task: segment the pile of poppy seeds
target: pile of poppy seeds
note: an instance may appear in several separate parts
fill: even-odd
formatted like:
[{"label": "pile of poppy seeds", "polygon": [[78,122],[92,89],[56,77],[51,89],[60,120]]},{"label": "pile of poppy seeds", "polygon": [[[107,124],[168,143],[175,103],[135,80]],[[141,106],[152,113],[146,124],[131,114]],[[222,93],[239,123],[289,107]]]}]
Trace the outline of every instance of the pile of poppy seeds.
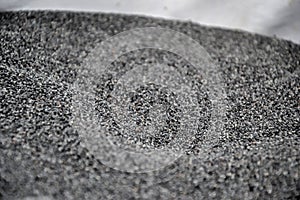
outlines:
[{"label": "pile of poppy seeds", "polygon": [[[240,31],[203,26],[193,23],[130,15],[91,13],[41,11],[0,12],[0,199],[299,199],[300,195],[300,56],[300,46],[288,41]],[[94,147],[83,141],[82,130],[89,133],[88,127],[77,129],[72,122],[74,110],[80,108],[80,104],[74,104],[75,91],[73,86],[82,77],[81,72],[85,67],[84,62],[98,44],[110,37],[133,28],[157,27],[177,31],[191,38],[202,46],[220,72],[224,94],[222,102],[222,129],[218,131],[212,143],[205,146],[210,128],[219,123],[212,120],[213,101],[210,97],[211,85],[206,84],[201,71],[179,55],[162,49],[146,48],[128,52],[109,64],[110,72],[100,74],[94,89],[95,93],[94,110],[100,126],[105,127],[107,137],[126,151],[127,146],[133,146],[147,150],[181,148],[182,155],[170,163],[154,170],[132,172],[121,170],[110,165],[95,152],[102,147],[95,135]],[[155,81],[161,74],[174,85],[181,83],[184,76],[195,92],[197,108],[197,127],[193,127],[194,132],[181,131],[184,123],[185,128],[190,126],[186,123],[193,114],[185,113],[182,105],[184,98],[178,98],[175,92]],[[130,78],[137,82],[137,87],[131,92],[126,93],[126,104],[115,106],[113,96],[118,94],[119,101],[125,87],[118,88],[117,81],[125,83]],[[138,77],[134,80],[134,75],[146,73],[150,74],[149,81],[138,83],[143,79]],[[111,152],[108,148],[104,157],[109,160]],[[185,145],[179,145],[181,136]],[[191,138],[188,134],[194,134]]]}]

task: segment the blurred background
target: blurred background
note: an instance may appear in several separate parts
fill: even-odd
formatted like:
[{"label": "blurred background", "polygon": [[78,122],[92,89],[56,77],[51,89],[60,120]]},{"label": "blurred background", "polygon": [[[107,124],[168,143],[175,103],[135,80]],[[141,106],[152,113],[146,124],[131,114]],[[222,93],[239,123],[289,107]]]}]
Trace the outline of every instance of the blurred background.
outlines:
[{"label": "blurred background", "polygon": [[170,19],[189,20],[203,24],[249,31],[271,36],[277,35],[277,37],[287,39],[300,44],[300,0],[0,0],[0,9],[3,10],[62,10],[85,11],[112,12],[117,13],[136,14],[167,18]]}]

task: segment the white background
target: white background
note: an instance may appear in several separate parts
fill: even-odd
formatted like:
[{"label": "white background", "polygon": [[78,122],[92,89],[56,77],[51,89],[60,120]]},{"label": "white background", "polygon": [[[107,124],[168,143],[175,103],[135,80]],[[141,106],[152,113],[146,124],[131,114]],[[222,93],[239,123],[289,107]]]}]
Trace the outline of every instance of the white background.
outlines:
[{"label": "white background", "polygon": [[90,11],[112,12],[117,13],[138,14],[154,16],[174,19],[187,20],[191,20],[203,24],[240,29],[272,36],[276,35],[279,37],[291,40],[300,44],[300,0],[0,0],[0,9],[5,10],[31,9],[38,10],[42,9],[63,10]]}]

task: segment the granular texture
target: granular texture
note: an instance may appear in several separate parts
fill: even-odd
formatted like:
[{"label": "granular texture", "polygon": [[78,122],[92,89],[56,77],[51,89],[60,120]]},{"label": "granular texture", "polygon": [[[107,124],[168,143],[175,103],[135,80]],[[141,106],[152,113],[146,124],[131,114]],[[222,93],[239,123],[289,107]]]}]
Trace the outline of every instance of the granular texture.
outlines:
[{"label": "granular texture", "polygon": [[[0,12],[0,173],[0,199],[247,199],[298,199],[300,195],[300,149],[299,82],[300,46],[287,41],[244,32],[203,26],[190,22],[182,22],[139,16],[112,14],[40,11],[36,12]],[[226,96],[226,113],[223,130],[219,134],[218,142],[207,150],[202,150],[205,139],[202,134],[210,125],[211,102],[207,96],[208,88],[202,87],[199,80],[199,125],[198,132],[185,150],[185,154],[165,168],[147,173],[132,173],[119,171],[103,164],[89,148],[83,145],[78,132],[71,124],[73,91],[70,86],[76,81],[84,60],[98,43],[109,37],[130,29],[146,27],[161,27],[171,29],[185,34],[202,45],[221,72]],[[96,110],[101,122],[108,127],[108,133],[114,141],[125,145],[140,145],[146,148],[162,148],[176,140],[176,134],[182,121],[180,106],[173,93],[151,83],[138,87],[134,93],[130,93],[129,115],[117,115],[118,124],[111,121],[110,95],[116,78],[126,82],[126,70],[142,65],[155,66],[157,77],[162,73],[166,76],[174,71],[164,71],[161,66],[173,66],[177,69],[186,68],[187,74],[193,74],[193,67],[178,55],[158,49],[141,49],[122,56],[109,65],[116,75],[107,74],[99,78],[96,89],[97,93]],[[150,128],[144,134],[132,134],[131,127],[157,127],[161,127],[160,131],[152,133]],[[137,68],[135,74],[143,73],[143,68]],[[181,80],[179,76],[174,76],[172,81]],[[129,128],[121,131],[120,124]],[[161,109],[166,115],[160,114]]]}]

